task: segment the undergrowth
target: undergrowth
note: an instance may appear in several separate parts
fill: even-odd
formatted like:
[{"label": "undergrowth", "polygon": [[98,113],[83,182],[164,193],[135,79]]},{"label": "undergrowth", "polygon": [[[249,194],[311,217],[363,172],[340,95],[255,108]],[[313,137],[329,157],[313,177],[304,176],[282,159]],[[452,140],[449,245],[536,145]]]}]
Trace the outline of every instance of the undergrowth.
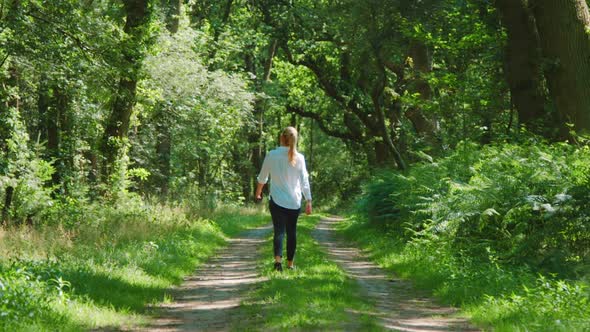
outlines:
[{"label": "undergrowth", "polygon": [[381,174],[367,185],[356,215],[346,223],[343,232],[367,249],[381,265],[416,282],[419,287],[429,289],[444,302],[462,306],[479,325],[501,331],[590,331],[590,294],[588,290],[590,259],[590,210],[587,203],[590,198],[590,149],[562,144],[531,144],[480,147],[463,143],[450,156],[431,162],[415,165],[405,174],[390,172]]}]

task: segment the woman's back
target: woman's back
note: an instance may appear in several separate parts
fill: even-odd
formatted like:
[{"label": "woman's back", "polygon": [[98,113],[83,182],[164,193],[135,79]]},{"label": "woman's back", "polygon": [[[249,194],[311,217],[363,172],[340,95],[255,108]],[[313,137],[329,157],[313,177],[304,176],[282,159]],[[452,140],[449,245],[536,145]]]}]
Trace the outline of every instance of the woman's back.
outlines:
[{"label": "woman's back", "polygon": [[270,193],[271,199],[278,205],[290,209],[299,209],[301,205],[302,192],[307,200],[311,199],[310,189],[308,175],[306,168],[304,156],[296,151],[293,157],[294,164],[289,159],[289,148],[285,146],[280,146],[267,154],[258,177],[258,183],[266,183],[270,176]]}]

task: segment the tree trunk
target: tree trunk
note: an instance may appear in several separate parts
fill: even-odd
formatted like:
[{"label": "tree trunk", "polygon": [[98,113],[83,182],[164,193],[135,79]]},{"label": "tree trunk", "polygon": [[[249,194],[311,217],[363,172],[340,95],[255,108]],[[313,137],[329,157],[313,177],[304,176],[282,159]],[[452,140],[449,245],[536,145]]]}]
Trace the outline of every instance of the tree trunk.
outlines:
[{"label": "tree trunk", "polygon": [[[218,47],[217,43],[222,32],[223,28],[229,20],[231,13],[234,0],[227,0],[223,12],[222,17],[220,22],[213,22],[212,26],[213,30],[213,40],[212,44],[214,46],[210,48],[209,57],[210,60],[214,59],[217,53]],[[211,66],[210,69],[214,69]]]},{"label": "tree trunk", "polygon": [[374,85],[371,92],[371,99],[376,120],[377,127],[374,133],[375,137],[381,137],[382,142],[377,142],[376,148],[376,154],[378,163],[381,163],[382,157],[385,157],[384,154],[377,150],[381,148],[382,144],[386,147],[388,151],[387,155],[395,161],[395,166],[402,171],[406,169],[406,165],[401,154],[393,141],[391,131],[387,126],[386,117],[384,110],[384,103],[386,99],[384,94],[387,83],[387,77],[385,67],[380,59],[379,50],[375,48],[375,52],[378,60],[379,78]]},{"label": "tree trunk", "polygon": [[73,128],[74,130],[74,118],[73,113],[70,108],[71,106],[71,100],[68,89],[65,87],[57,87],[55,91],[55,102],[56,106],[59,110],[59,150],[58,155],[60,159],[60,167],[56,169],[57,173],[58,181],[64,182],[62,185],[65,193],[68,193],[68,185],[64,180],[67,174],[71,174],[74,170],[75,142]]},{"label": "tree trunk", "polygon": [[375,166],[379,168],[391,167],[392,160],[390,151],[386,143],[382,141],[375,141],[373,145],[373,149],[372,154],[367,155],[371,155],[368,159],[370,165]]},{"label": "tree trunk", "polygon": [[38,106],[38,128],[37,126],[39,140],[43,142],[47,141],[47,120],[50,102],[49,88],[47,76],[44,74],[42,74],[39,83],[37,92],[38,100],[37,104]]},{"label": "tree trunk", "polygon": [[2,224],[6,225],[9,223],[10,215],[10,210],[12,202],[14,191],[14,187],[10,186],[6,188],[5,193],[5,197],[3,206],[2,211]]},{"label": "tree trunk", "polygon": [[496,6],[502,18],[502,23],[507,33],[507,41],[505,59],[505,75],[510,89],[512,100],[517,110],[519,122],[532,132],[541,135],[546,135],[549,128],[555,127],[556,123],[550,120],[545,107],[547,102],[547,98],[543,85],[542,59],[538,33],[534,18],[525,0],[496,0]]},{"label": "tree trunk", "polygon": [[[54,161],[55,171],[52,175],[52,183],[55,185],[59,183],[60,178],[59,173],[60,164],[59,157],[60,150],[59,133],[59,117],[60,110],[56,102],[55,94],[52,99],[52,105],[48,108],[46,125],[47,131],[47,154],[50,159]],[[54,87],[54,94],[56,90]]]},{"label": "tree trunk", "polygon": [[179,24],[183,0],[166,0],[166,26],[169,31],[173,34],[177,32],[179,28]]},{"label": "tree trunk", "polygon": [[[2,117],[2,128],[0,128],[0,153],[2,157],[0,161],[0,167],[4,168],[0,170],[3,172],[8,172],[10,161],[10,150],[7,145],[6,141],[11,138],[14,124],[3,122],[10,118],[14,121],[14,114],[10,114],[13,108],[17,114],[20,110],[20,106],[19,97],[2,93],[2,97],[5,97],[2,107],[5,114],[0,114]],[[9,184],[5,189],[4,203],[2,209],[2,218],[1,222],[5,225],[9,224],[10,214],[10,210],[12,205],[15,187]],[[18,72],[17,68],[11,66],[8,70],[9,76],[8,74],[7,84],[2,84],[3,92],[7,91],[7,86],[13,87],[18,85]],[[18,173],[13,175],[18,179],[19,175]]]},{"label": "tree trunk", "polygon": [[[415,40],[411,40],[407,56],[412,58],[414,78],[410,83],[408,89],[410,93],[419,93],[421,101],[426,101],[432,99],[432,90],[424,76],[432,71],[432,55],[427,45],[422,42]],[[405,114],[412,124],[418,135],[424,138],[433,148],[437,148],[439,144],[435,136],[436,128],[432,120],[427,117],[419,105],[412,105]]]},{"label": "tree trunk", "polygon": [[[264,156],[264,148],[262,144],[262,137],[264,126],[264,100],[257,98],[254,109],[254,116],[256,120],[256,128],[253,129],[248,136],[248,141],[251,148],[250,155],[251,166],[254,171],[253,177],[251,178],[252,186],[250,191],[253,198],[254,197],[258,181],[257,180],[257,174],[261,168]],[[264,65],[262,80],[258,82],[258,89],[262,89],[264,85],[270,81],[273,63],[278,43],[277,39],[273,39],[269,41],[267,56]],[[247,70],[256,75],[256,69],[254,63],[254,61],[251,56],[246,56],[245,61]],[[244,198],[249,199],[250,197],[246,197]]]},{"label": "tree trunk", "polygon": [[[406,165],[401,154],[395,145],[392,139],[386,124],[384,110],[374,95],[373,97],[373,103],[380,127],[381,133],[381,137],[383,141],[376,145],[377,162],[381,164],[387,159],[392,157],[398,169],[402,171],[406,169]],[[382,150],[383,147],[387,148],[388,152],[384,153]]]},{"label": "tree trunk", "polygon": [[[170,128],[171,116],[171,112],[164,105],[160,105],[158,112],[154,118],[156,135],[156,146],[157,164],[159,172],[157,176],[156,185],[160,190],[162,197],[166,197],[169,192],[169,181],[171,173],[171,169],[172,135]],[[179,23],[182,6],[182,0],[166,0],[166,27],[171,34],[177,33],[179,28]]]},{"label": "tree trunk", "polygon": [[110,116],[107,122],[102,144],[102,151],[106,159],[103,168],[104,176],[108,177],[112,171],[111,166],[118,156],[121,148],[122,141],[126,138],[128,133],[131,115],[136,98],[136,90],[139,73],[144,55],[141,50],[146,46],[141,44],[146,42],[142,38],[145,33],[144,29],[149,20],[150,14],[148,6],[148,0],[125,0],[126,23],[124,29],[125,33],[130,37],[130,42],[126,42],[122,47],[124,68],[121,68],[121,76],[116,95],[115,95]]},{"label": "tree trunk", "polygon": [[156,145],[157,163],[159,172],[158,176],[157,185],[160,189],[163,196],[168,195],[169,189],[169,180],[171,172],[171,166],[170,162],[171,156],[172,140],[169,119],[168,121],[169,114],[166,114],[168,110],[161,106],[160,110],[154,119],[156,124]]},{"label": "tree trunk", "polygon": [[559,111],[566,121],[573,124],[575,130],[580,133],[590,133],[590,36],[588,32],[590,28],[590,14],[586,0],[536,0],[531,2],[540,38],[543,55],[550,64],[546,72],[547,79],[549,84],[549,89]]}]

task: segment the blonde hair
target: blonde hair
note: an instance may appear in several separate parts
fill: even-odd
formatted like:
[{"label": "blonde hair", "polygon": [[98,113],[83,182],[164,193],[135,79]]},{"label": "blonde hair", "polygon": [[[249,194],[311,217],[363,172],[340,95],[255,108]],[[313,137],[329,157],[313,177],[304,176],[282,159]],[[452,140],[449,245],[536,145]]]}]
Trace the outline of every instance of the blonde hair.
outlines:
[{"label": "blonde hair", "polygon": [[297,141],[298,137],[298,131],[293,127],[290,126],[285,128],[281,134],[281,138],[282,142],[289,147],[288,155],[289,163],[293,166],[295,166],[296,162],[295,156],[297,151],[296,150]]}]

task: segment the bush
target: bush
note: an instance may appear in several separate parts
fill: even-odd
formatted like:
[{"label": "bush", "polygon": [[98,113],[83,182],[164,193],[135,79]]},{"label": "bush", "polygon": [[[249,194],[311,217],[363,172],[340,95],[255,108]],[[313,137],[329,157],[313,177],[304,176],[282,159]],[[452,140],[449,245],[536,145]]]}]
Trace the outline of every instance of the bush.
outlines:
[{"label": "bush", "polygon": [[432,217],[431,209],[435,206],[434,202],[448,193],[454,183],[466,183],[472,175],[473,171],[470,167],[478,156],[478,147],[474,144],[462,143],[457,148],[455,153],[436,162],[415,164],[407,174],[391,171],[383,171],[365,186],[364,193],[358,205],[361,216],[367,217],[368,221],[383,225],[400,235],[408,241],[416,231],[424,229],[428,220]]},{"label": "bush", "polygon": [[364,197],[360,204],[360,212],[370,221],[384,226],[398,233],[406,240],[421,238],[440,243],[450,243],[454,252],[464,252],[471,256],[487,259],[490,254],[502,261],[513,263],[526,263],[534,267],[565,274],[586,273],[590,255],[590,208],[587,203],[590,199],[590,150],[586,147],[577,148],[567,144],[525,144],[520,146],[508,144],[480,148],[463,142],[451,155],[434,162],[414,165],[406,174],[391,172],[381,174],[366,186]]},{"label": "bush", "polygon": [[68,297],[64,290],[69,284],[59,276],[54,263],[46,262],[14,260],[9,264],[0,264],[0,330],[7,331],[37,321],[45,319],[51,316],[55,317],[50,305],[52,301],[59,300],[63,301]]}]

